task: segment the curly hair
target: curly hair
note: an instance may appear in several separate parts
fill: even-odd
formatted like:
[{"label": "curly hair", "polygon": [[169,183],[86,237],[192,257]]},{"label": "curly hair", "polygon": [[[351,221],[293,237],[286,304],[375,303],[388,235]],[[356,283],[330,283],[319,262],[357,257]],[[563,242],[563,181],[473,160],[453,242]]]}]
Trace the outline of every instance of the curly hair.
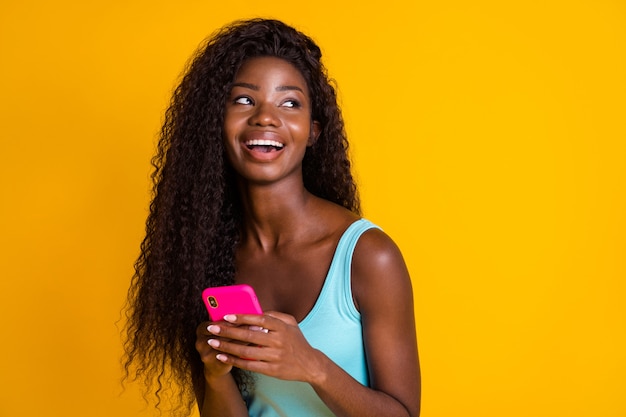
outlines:
[{"label": "curly hair", "polygon": [[[226,100],[237,71],[247,59],[260,56],[278,57],[294,65],[306,79],[312,106],[312,120],[319,121],[321,132],[315,144],[307,149],[302,166],[304,186],[313,194],[360,214],[360,208],[356,185],[352,176],[344,124],[333,84],[321,62],[321,51],[312,39],[280,21],[263,19],[253,19],[234,22],[209,37],[192,58],[166,112],[153,164],[153,194],[144,238],[128,294],[124,346],[124,363],[126,378],[145,380],[146,395],[152,391],[158,405],[164,392],[168,392],[172,382],[179,387],[179,395],[190,407],[194,400],[193,388],[203,388],[203,365],[195,348],[197,325],[208,318],[200,296],[202,290],[209,286],[233,284],[235,271],[234,256],[240,234],[241,210],[233,172],[225,155],[223,129]],[[235,368],[233,374],[241,390],[245,391],[248,380],[243,372]]]}]

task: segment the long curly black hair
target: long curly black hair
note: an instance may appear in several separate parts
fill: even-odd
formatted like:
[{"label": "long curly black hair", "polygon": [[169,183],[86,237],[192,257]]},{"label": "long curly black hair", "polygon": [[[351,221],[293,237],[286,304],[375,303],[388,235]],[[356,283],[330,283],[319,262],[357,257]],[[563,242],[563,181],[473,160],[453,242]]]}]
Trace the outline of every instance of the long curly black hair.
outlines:
[{"label": "long curly black hair", "polygon": [[[125,351],[124,364],[127,378],[145,380],[146,394],[153,393],[158,404],[164,392],[170,392],[173,386],[187,405],[193,404],[193,392],[203,388],[203,365],[195,348],[197,324],[209,319],[201,298],[201,291],[208,286],[233,284],[234,280],[234,253],[239,240],[242,217],[234,175],[225,155],[223,125],[226,100],[236,73],[246,59],[261,56],[278,57],[291,63],[301,72],[308,85],[312,106],[312,119],[320,123],[321,133],[313,146],[307,149],[303,162],[304,186],[313,194],[360,214],[359,199],[348,156],[348,144],[334,86],[321,62],[321,51],[312,39],[280,21],[263,19],[252,19],[233,23],[214,34],[198,49],[174,93],[163,124],[156,154],[153,160],[153,195],[144,238],[128,294],[124,345]],[[241,371],[232,369],[241,390],[245,391],[247,379]]]}]

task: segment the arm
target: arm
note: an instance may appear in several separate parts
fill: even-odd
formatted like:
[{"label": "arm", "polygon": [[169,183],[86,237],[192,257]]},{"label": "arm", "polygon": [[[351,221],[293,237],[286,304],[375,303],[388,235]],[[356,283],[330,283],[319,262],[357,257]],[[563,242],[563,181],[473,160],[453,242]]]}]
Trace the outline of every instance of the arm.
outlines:
[{"label": "arm", "polygon": [[[372,230],[364,234],[357,245],[353,261],[353,294],[362,316],[364,337],[370,375],[371,388],[361,385],[322,353],[309,345],[300,331],[294,318],[281,313],[270,312],[262,316],[237,315],[224,318],[234,323],[258,326],[269,329],[269,333],[252,331],[243,326],[238,328],[221,326],[211,329],[215,335],[246,342],[253,346],[231,343],[224,340],[213,342],[213,347],[224,353],[216,357],[223,363],[282,379],[308,382],[332,411],[339,417],[361,417],[385,415],[391,417],[418,417],[420,405],[420,381],[411,284],[407,270],[401,255],[395,244],[382,231]],[[241,357],[257,359],[246,360]]]},{"label": "arm", "polygon": [[421,383],[412,288],[408,271],[400,251],[393,241],[380,230],[372,230],[363,235],[356,248],[353,260],[353,294],[362,316],[371,388],[385,393],[403,405],[411,417],[420,416]]},{"label": "arm", "polygon": [[[350,377],[335,367],[330,366],[324,374],[326,380],[313,386],[318,394],[337,416],[405,416],[418,417],[420,409],[420,376],[414,318],[412,290],[409,275],[399,250],[389,237],[379,230],[372,230],[364,234],[358,242],[353,258],[352,273],[353,296],[362,317],[371,389],[360,386],[348,389]],[[344,394],[340,397],[336,396],[337,392]]]}]

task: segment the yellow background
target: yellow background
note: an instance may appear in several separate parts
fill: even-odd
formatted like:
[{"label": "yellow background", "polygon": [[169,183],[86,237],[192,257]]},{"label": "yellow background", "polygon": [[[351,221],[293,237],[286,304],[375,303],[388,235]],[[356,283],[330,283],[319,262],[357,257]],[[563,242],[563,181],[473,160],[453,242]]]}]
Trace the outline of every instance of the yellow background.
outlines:
[{"label": "yellow background", "polygon": [[312,35],[322,45],[329,70],[339,84],[366,216],[384,227],[402,248],[413,277],[424,389],[423,417],[625,416],[626,410],[626,8],[624,1],[411,1],[401,2],[279,1],[3,1],[0,6],[0,141],[0,416],[134,416],[154,414],[142,401],[135,385],[120,395],[120,341],[116,325],[142,235],[149,195],[150,158],[168,97],[188,57],[205,36],[235,18],[259,16],[280,18]]}]

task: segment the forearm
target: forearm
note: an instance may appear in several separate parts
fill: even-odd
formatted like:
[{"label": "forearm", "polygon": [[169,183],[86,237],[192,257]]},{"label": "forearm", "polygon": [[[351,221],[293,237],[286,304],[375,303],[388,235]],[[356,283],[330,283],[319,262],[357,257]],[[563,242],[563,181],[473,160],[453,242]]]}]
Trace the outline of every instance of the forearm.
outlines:
[{"label": "forearm", "polygon": [[386,393],[364,386],[357,381],[323,354],[319,351],[320,363],[319,373],[309,382],[320,398],[331,410],[338,417],[377,417],[383,415],[387,417],[417,417],[420,413],[412,414],[402,403]]},{"label": "forearm", "polygon": [[231,374],[230,373],[214,379],[205,380],[205,385],[203,398],[201,402],[199,400],[200,417],[211,417],[215,416],[222,417],[248,417],[247,409],[240,392]]}]

